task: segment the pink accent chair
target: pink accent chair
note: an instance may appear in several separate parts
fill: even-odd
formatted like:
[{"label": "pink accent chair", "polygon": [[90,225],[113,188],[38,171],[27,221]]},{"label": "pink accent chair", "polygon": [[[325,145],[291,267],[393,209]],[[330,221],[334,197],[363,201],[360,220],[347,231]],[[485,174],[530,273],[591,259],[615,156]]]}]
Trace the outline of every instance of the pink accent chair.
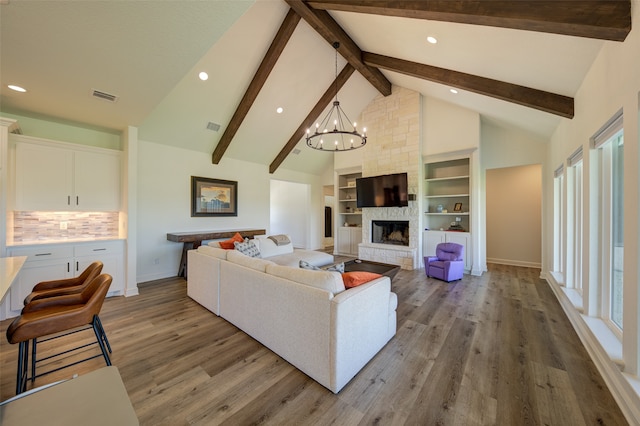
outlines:
[{"label": "pink accent chair", "polygon": [[462,279],[464,271],[464,246],[456,243],[441,243],[436,246],[436,256],[424,256],[425,271],[427,276],[437,278],[444,281],[449,282]]}]

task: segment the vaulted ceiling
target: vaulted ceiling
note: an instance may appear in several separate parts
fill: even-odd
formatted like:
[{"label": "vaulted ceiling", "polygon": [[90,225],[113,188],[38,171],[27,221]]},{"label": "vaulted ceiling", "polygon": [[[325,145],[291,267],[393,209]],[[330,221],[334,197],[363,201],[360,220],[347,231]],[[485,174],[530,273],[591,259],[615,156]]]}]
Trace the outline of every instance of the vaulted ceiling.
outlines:
[{"label": "vaulted ceiling", "polygon": [[[0,111],[42,117],[119,131],[128,126],[138,126],[140,139],[212,154],[213,164],[233,158],[264,164],[272,171],[282,168],[319,174],[332,164],[333,154],[309,150],[301,140],[303,130],[321,115],[332,99],[335,75],[333,41],[340,41],[338,69],[346,69],[339,96],[348,116],[355,118],[374,97],[388,95],[393,85],[402,86],[437,99],[479,112],[484,121],[521,129],[543,140],[549,137],[559,122],[574,116],[573,98],[602,44],[622,42],[631,29],[631,1],[466,1],[301,0],[123,1],[5,1],[0,3]],[[113,103],[92,97],[93,89],[119,96]],[[20,94],[6,88],[9,83],[24,86],[29,91]],[[208,81],[197,79],[200,71],[209,73]],[[438,44],[427,44],[427,36],[437,37]],[[206,128],[210,122],[221,127],[216,131]]]}]

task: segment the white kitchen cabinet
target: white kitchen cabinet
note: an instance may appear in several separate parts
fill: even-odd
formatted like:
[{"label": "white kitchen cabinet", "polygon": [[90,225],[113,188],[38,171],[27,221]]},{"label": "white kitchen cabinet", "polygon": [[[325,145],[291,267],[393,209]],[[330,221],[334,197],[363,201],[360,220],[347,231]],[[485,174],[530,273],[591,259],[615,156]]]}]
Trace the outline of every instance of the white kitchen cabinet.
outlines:
[{"label": "white kitchen cabinet", "polygon": [[358,246],[362,241],[362,227],[338,227],[338,254],[347,255],[358,256],[359,247]]},{"label": "white kitchen cabinet", "polygon": [[103,262],[103,268],[102,273],[106,273],[111,275],[113,279],[112,283],[109,289],[108,296],[117,295],[123,295],[125,290],[124,275],[124,240],[107,240],[105,241],[96,241],[84,243],[76,243],[74,246],[74,259],[75,265],[74,275],[79,275],[90,264],[97,260]]},{"label": "white kitchen cabinet", "polygon": [[120,206],[120,195],[121,153],[117,151],[87,147],[70,148],[68,144],[58,144],[21,136],[12,138],[16,145],[15,190],[15,210],[28,211],[67,211],[71,210],[92,211],[118,211]]},{"label": "white kitchen cabinet", "polygon": [[104,263],[102,273],[109,273],[113,279],[107,296],[124,295],[124,245],[122,240],[109,240],[107,241],[95,241],[79,243],[52,244],[12,247],[7,249],[7,256],[27,256],[27,260],[10,289],[10,296],[6,298],[10,303],[10,311],[19,313],[23,306],[23,301],[38,282],[68,278],[78,276],[91,263],[98,260]]},{"label": "white kitchen cabinet", "polygon": [[71,266],[69,259],[73,258],[73,247],[60,245],[55,246],[43,245],[44,246],[32,247],[8,248],[7,253],[8,257],[19,256],[28,256],[23,267],[10,288],[10,297],[6,298],[10,301],[10,311],[20,311],[23,306],[23,301],[37,283],[57,279],[63,279],[73,277]]},{"label": "white kitchen cabinet", "polygon": [[464,248],[464,258],[465,264],[464,268],[467,273],[471,270],[471,244],[470,233],[466,232],[440,231],[429,231],[423,231],[423,256],[435,256],[436,251],[436,247],[439,243],[450,242],[461,244]]}]

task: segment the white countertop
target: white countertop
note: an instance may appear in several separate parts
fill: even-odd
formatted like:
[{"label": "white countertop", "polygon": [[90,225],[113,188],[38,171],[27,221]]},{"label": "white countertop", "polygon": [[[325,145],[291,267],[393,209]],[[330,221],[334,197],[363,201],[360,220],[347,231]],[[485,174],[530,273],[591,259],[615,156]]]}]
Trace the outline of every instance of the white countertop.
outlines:
[{"label": "white countertop", "polygon": [[14,257],[10,257],[0,258],[0,303],[3,302],[8,290],[27,259],[27,256],[18,256]]},{"label": "white countertop", "polygon": [[39,426],[45,424],[71,426],[77,425],[108,426],[116,425],[121,426],[133,426],[140,425],[118,370],[115,366],[105,367],[49,387],[43,387],[32,393],[21,394],[0,407],[0,417],[4,425]]}]

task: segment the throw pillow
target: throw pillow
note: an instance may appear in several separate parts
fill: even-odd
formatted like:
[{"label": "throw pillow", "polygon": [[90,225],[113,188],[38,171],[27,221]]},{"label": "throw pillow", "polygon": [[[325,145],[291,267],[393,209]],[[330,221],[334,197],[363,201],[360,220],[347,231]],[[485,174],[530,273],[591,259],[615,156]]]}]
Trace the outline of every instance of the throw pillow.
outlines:
[{"label": "throw pillow", "polygon": [[383,276],[376,273],[361,271],[353,271],[351,272],[346,272],[342,274],[343,281],[346,289],[351,288],[358,286],[375,279]]},{"label": "throw pillow", "polygon": [[243,242],[234,242],[235,249],[241,253],[250,257],[261,257],[259,250],[252,240],[247,239]]},{"label": "throw pillow", "polygon": [[227,240],[219,242],[221,248],[225,249],[230,250],[234,249],[234,243],[237,242],[243,242],[244,240],[240,233],[236,233],[233,237]]},{"label": "throw pillow", "polygon": [[303,260],[300,260],[299,263],[299,267],[303,269],[314,270],[319,270],[321,269]]},{"label": "throw pillow", "polygon": [[334,271],[341,273],[341,274],[344,273],[344,262],[330,266],[326,268],[320,268],[309,263],[303,260],[299,260],[299,267],[303,269],[315,270],[319,270]]},{"label": "throw pillow", "polygon": [[326,270],[331,271],[335,271],[341,273],[341,274],[345,272],[345,267],[344,262],[342,262],[337,264],[336,264],[327,268]]}]

